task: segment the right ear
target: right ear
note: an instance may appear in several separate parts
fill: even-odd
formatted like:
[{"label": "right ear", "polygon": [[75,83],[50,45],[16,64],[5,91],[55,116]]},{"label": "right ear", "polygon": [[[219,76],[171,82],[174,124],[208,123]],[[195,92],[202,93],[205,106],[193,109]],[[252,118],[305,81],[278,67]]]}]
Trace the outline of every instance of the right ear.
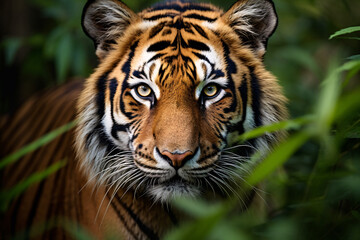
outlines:
[{"label": "right ear", "polygon": [[137,15],[129,8],[125,4],[119,0],[89,0],[86,4],[83,11],[82,16],[82,26],[84,31],[94,42],[96,49],[96,54],[99,59],[103,59],[111,49],[111,45],[116,43],[116,39],[123,35],[125,31],[130,24],[137,19]]}]

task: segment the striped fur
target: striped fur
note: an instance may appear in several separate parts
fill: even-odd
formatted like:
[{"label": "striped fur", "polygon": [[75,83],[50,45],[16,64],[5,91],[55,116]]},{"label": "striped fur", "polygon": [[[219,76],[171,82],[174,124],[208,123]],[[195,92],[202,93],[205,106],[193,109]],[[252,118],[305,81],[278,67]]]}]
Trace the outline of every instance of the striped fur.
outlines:
[{"label": "striped fur", "polygon": [[71,238],[64,227],[68,221],[74,222],[75,227],[81,226],[99,239],[111,236],[129,239],[158,239],[176,224],[180,217],[171,207],[169,203],[174,197],[206,197],[210,196],[223,197],[234,193],[237,184],[255,163],[250,161],[251,156],[256,150],[264,154],[285,134],[281,132],[266,135],[240,145],[234,145],[239,135],[256,127],[276,122],[286,118],[285,98],[274,76],[265,69],[262,61],[268,39],[276,28],[277,19],[273,4],[268,0],[239,0],[226,12],[210,4],[181,2],[176,1],[154,6],[136,14],[119,0],[92,0],[86,4],[83,15],[83,27],[86,33],[94,42],[100,65],[84,83],[74,82],[29,100],[15,115],[2,124],[1,151],[2,156],[17,149],[47,132],[78,117],[77,129],[64,134],[51,143],[26,156],[17,163],[10,166],[2,173],[3,188],[9,188],[35,171],[39,171],[60,160],[67,159],[67,165],[49,178],[33,186],[13,202],[1,223],[3,239],[24,229],[24,234],[36,235],[36,230],[30,227],[39,224],[45,224],[46,229],[41,238]]}]

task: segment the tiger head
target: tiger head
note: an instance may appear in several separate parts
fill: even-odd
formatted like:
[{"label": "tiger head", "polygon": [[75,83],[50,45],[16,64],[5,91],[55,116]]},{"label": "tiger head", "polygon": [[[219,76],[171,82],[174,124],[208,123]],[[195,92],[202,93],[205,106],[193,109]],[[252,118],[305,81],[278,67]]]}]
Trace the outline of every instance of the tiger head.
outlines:
[{"label": "tiger head", "polygon": [[210,4],[175,1],[154,6],[136,14],[123,3],[117,0],[94,0],[88,2],[83,13],[83,27],[87,35],[94,41],[100,64],[87,81],[78,103],[78,121],[76,145],[81,164],[91,179],[116,189],[131,189],[149,194],[156,200],[167,201],[177,196],[196,196],[211,191],[221,194],[232,191],[232,183],[241,179],[252,154],[258,150],[263,152],[281,137],[281,133],[271,134],[234,146],[239,135],[256,127],[286,119],[285,98],[275,78],[264,68],[263,59],[268,38],[273,34],[277,24],[277,16],[271,0],[239,0],[226,12]]}]

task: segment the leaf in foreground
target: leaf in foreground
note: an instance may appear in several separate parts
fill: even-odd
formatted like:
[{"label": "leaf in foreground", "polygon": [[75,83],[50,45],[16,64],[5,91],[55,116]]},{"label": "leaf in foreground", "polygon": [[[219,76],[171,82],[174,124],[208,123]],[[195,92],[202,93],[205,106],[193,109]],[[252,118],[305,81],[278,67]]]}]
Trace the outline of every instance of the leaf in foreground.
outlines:
[{"label": "leaf in foreground", "polygon": [[0,169],[4,168],[7,165],[16,161],[26,154],[35,150],[44,145],[45,145],[53,140],[57,137],[73,128],[76,124],[76,121],[72,121],[72,122],[60,127],[49,133],[43,136],[37,140],[25,146],[19,150],[12,154],[0,160]]},{"label": "leaf in foreground", "polygon": [[306,131],[302,131],[297,134],[291,137],[284,142],[279,145],[269,154],[267,158],[262,161],[252,172],[252,174],[245,180],[249,185],[254,186],[264,179],[270,174],[277,168],[283,164],[294,152],[298,149],[309,139],[311,135]]},{"label": "leaf in foreground", "polygon": [[333,39],[335,37],[341,36],[347,34],[355,32],[360,31],[360,26],[353,26],[355,27],[350,27],[343,29],[340,30],[331,35],[329,39]]},{"label": "leaf in foreground", "polygon": [[28,178],[19,183],[15,186],[9,190],[2,190],[0,193],[0,205],[1,211],[6,211],[7,208],[9,204],[14,198],[18,196],[26,190],[29,186],[46,178],[50,175],[66,165],[66,161],[59,161],[48,168],[41,172],[38,172],[33,174]]}]

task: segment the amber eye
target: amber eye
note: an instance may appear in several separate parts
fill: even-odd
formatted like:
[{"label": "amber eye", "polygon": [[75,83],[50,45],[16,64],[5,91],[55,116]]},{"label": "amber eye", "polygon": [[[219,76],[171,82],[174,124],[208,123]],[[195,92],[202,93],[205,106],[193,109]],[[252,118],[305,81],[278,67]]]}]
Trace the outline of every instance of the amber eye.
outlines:
[{"label": "amber eye", "polygon": [[150,96],[152,92],[151,88],[146,85],[140,85],[135,89],[137,90],[137,94],[141,97],[144,97],[145,98]]},{"label": "amber eye", "polygon": [[203,89],[203,93],[204,93],[206,97],[213,97],[217,95],[219,89],[215,84],[211,84],[207,86]]}]

